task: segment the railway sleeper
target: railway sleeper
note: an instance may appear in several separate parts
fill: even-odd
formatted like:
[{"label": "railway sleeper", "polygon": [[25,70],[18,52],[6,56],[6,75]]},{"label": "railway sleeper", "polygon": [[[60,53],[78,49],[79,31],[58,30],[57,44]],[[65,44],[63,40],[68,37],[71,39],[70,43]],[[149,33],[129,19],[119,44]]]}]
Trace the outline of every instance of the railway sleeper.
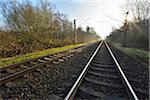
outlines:
[{"label": "railway sleeper", "polygon": [[122,85],[118,84],[114,84],[100,81],[94,79],[94,80],[90,78],[86,77],[85,76],[85,81],[90,82],[96,84],[110,87],[115,88],[119,88],[117,89],[123,88]]},{"label": "railway sleeper", "polygon": [[[120,96],[115,96],[107,95],[104,93],[96,91],[94,89],[87,87],[89,88],[82,86],[79,87],[79,88],[81,92],[85,93],[85,95],[87,95],[96,96],[94,97],[100,99],[104,100],[108,100],[106,99],[110,100],[108,99],[113,100],[111,99],[118,100],[126,100],[128,99],[122,96],[118,97]],[[82,98],[81,97],[81,99],[82,99]],[[88,99],[88,98],[87,97],[87,99]]]},{"label": "railway sleeper", "polygon": [[97,64],[92,62],[91,65],[94,66],[99,67],[103,67],[114,68],[114,66],[112,65],[101,64]]},{"label": "railway sleeper", "polygon": [[101,74],[96,72],[90,71],[87,73],[100,77],[108,78],[119,79],[119,77],[115,75],[105,74]]},{"label": "railway sleeper", "polygon": [[99,61],[100,62],[93,61],[93,63],[103,65],[114,65],[114,62],[109,62],[111,63],[107,62],[103,62]]},{"label": "railway sleeper", "polygon": [[112,72],[116,72],[116,70],[111,69],[107,69],[99,67],[100,68],[91,66],[90,69],[100,71]]},{"label": "railway sleeper", "polygon": [[44,60],[51,61],[54,59],[48,57],[44,57]]},{"label": "railway sleeper", "polygon": [[38,62],[43,63],[48,62],[45,60],[41,59],[37,59]]}]

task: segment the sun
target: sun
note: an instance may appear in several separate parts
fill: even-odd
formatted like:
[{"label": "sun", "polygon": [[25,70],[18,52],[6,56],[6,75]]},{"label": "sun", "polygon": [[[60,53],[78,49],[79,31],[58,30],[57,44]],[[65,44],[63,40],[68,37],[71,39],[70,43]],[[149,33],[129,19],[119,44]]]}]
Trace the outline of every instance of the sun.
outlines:
[{"label": "sun", "polygon": [[128,22],[129,21],[133,21],[133,16],[131,12],[130,12],[127,17]]}]

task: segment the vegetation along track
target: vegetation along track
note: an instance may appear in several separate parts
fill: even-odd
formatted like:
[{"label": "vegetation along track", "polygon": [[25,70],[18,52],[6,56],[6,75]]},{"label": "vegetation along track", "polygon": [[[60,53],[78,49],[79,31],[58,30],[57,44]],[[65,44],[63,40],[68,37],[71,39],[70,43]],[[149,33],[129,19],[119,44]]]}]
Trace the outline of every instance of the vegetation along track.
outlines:
[{"label": "vegetation along track", "polygon": [[[79,76],[75,83],[70,90],[67,95],[66,94],[65,100],[76,99],[86,99],[91,100],[95,99],[110,100],[129,100],[127,99],[134,100],[148,100],[148,92],[145,88],[141,88],[139,85],[139,80],[134,79],[134,77],[131,78],[130,76],[128,79],[129,74],[132,75],[133,73],[123,71],[122,68],[118,62],[117,59],[121,59],[115,57],[114,54],[107,43],[104,41],[102,42],[101,42],[88,62],[82,72]],[[133,83],[133,82],[135,83],[131,85],[130,82]]]},{"label": "vegetation along track", "polygon": [[74,56],[74,54],[81,51],[81,49],[85,48],[86,47],[92,45],[90,44],[83,46],[79,46],[75,48],[71,49],[61,52],[50,55],[48,55],[41,57],[33,59],[32,59],[15,64],[11,65],[10,65],[6,67],[1,68],[0,71],[0,85],[1,85],[17,78],[25,74],[35,70],[41,67],[46,65],[47,64],[62,62],[63,61],[70,58],[70,57]]}]

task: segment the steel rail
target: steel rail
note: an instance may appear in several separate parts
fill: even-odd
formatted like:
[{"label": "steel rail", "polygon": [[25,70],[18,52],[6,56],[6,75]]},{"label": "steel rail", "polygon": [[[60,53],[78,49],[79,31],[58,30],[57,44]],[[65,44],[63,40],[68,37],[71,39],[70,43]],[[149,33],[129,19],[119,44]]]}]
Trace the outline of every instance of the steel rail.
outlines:
[{"label": "steel rail", "polygon": [[78,88],[81,83],[89,68],[89,66],[91,62],[95,56],[102,45],[103,43],[103,41],[101,41],[97,48],[88,62],[81,73],[73,86],[70,90],[66,97],[65,96],[64,100],[71,100],[74,96],[76,93]]},{"label": "steel rail", "polygon": [[[16,72],[10,75],[0,78],[0,85],[1,85],[8,82],[13,80],[19,77],[24,75],[25,74],[33,71],[36,70],[36,69],[41,67],[47,64],[49,64],[56,60],[58,60],[60,58],[64,57],[69,54],[75,53],[77,51],[73,49],[79,49],[77,50],[82,49],[87,46],[89,45],[84,45],[86,46],[79,46],[75,48],[71,49],[67,49],[72,51],[69,52],[64,54],[65,55],[58,56],[53,58],[53,60],[44,62],[39,64],[37,64],[33,66],[26,69],[22,70],[18,72]],[[29,62],[27,61],[35,61],[37,59],[42,58],[47,56],[48,55],[36,58],[30,60],[24,61],[23,62],[11,65],[5,68],[5,67],[0,70],[4,70],[8,68],[14,68],[22,64],[27,63]],[[62,52],[64,52],[68,51],[66,50],[64,51]],[[62,53],[61,51],[60,53]],[[56,54],[58,54],[57,52]]]},{"label": "steel rail", "polygon": [[59,59],[60,58],[64,57],[66,55],[73,53],[73,52],[69,53],[68,53],[64,55],[57,57],[56,56],[53,60],[49,61],[39,64],[33,66],[29,68],[23,70],[10,75],[6,76],[2,78],[0,78],[0,85],[1,85],[8,82],[13,80],[21,76],[22,76],[27,73],[34,71],[36,69],[46,65],[46,64],[50,64],[54,61]]},{"label": "steel rail", "polygon": [[[60,59],[58,58],[62,58],[69,54],[71,54],[77,52],[77,50],[79,50],[87,47],[93,44],[93,43],[97,43],[95,42],[91,43],[90,43],[83,46],[82,44],[82,46],[78,46],[74,48],[69,49],[56,53],[55,53],[51,55],[62,53],[66,53],[63,55],[57,56],[53,58],[53,60],[48,61],[38,64],[35,65],[26,69],[22,70],[18,72],[16,72],[10,75],[0,78],[0,85],[1,85],[10,81],[14,80],[19,77],[24,75],[25,74],[33,71],[36,70],[36,69],[46,65],[46,64],[50,64],[54,61]],[[23,64],[27,63],[31,61],[35,61],[36,60],[44,57],[51,56],[50,54],[48,55],[43,56],[36,58],[30,59],[19,63],[13,64],[3,68],[0,68],[0,71],[5,70],[8,68],[15,68],[20,65]]]},{"label": "steel rail", "polygon": [[[91,45],[93,43],[89,44],[88,44],[80,46],[74,47],[76,48],[67,49],[63,51],[57,52],[53,54],[49,54],[35,58],[33,58],[23,61],[13,64],[6,66],[5,66],[1,68],[0,66],[0,72],[8,68],[15,68],[22,64],[25,64],[32,61],[37,61],[35,60],[39,59],[49,56],[53,56],[53,55],[66,52],[70,50],[70,51],[75,49],[76,50],[77,49],[86,47]],[[97,42],[92,42],[95,43]]]},{"label": "steel rail", "polygon": [[132,95],[135,100],[139,100],[137,96],[129,82],[122,69],[114,55],[107,43],[107,42],[104,41],[105,46],[106,44],[107,50],[108,50],[116,65],[121,75],[129,90],[132,94]]}]

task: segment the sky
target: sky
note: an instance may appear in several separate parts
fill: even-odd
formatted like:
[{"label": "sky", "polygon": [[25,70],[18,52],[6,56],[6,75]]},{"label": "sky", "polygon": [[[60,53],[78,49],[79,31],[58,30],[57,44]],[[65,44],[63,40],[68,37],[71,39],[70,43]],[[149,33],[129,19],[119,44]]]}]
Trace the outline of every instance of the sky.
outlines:
[{"label": "sky", "polygon": [[49,0],[55,5],[55,9],[66,14],[67,14],[68,17],[70,21],[74,21],[72,20],[76,19],[77,26],[81,26],[85,29],[87,25],[93,27],[99,35],[103,38],[104,38],[108,35],[109,35],[112,30],[112,27],[119,28],[123,23],[125,18],[125,14],[122,9],[122,8],[125,4],[126,3],[125,0]]},{"label": "sky", "polygon": [[[49,0],[54,6],[54,10],[58,11],[62,13],[66,14],[69,20],[72,21],[75,19],[76,19],[76,21],[77,27],[81,26],[84,29],[86,29],[86,26],[94,27],[95,31],[103,38],[104,38],[108,35],[109,35],[112,30],[112,27],[119,28],[123,23],[125,19],[125,14],[122,9],[126,2],[125,0]],[[37,0],[28,0],[30,1],[35,4],[36,4]]]}]

